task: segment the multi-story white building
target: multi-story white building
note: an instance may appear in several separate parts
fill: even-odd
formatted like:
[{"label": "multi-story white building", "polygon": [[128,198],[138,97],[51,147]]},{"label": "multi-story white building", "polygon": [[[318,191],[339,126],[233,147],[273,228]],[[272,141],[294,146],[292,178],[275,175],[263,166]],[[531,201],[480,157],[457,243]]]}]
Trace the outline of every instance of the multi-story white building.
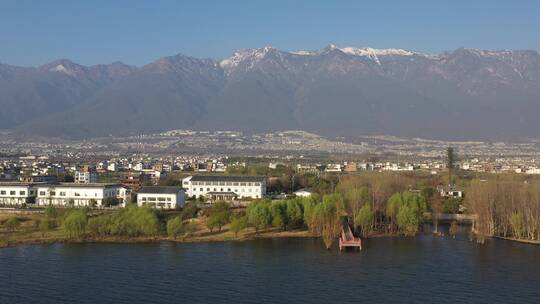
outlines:
[{"label": "multi-story white building", "polygon": [[52,205],[61,206],[71,206],[80,207],[84,206],[93,207],[99,207],[106,206],[110,204],[118,204],[121,206],[125,205],[127,194],[127,189],[118,184],[106,184],[100,183],[88,184],[66,183],[60,183],[58,184],[48,184],[38,185],[36,188],[37,195],[36,200],[37,205],[42,206]]},{"label": "multi-story white building", "polygon": [[137,205],[140,207],[148,207],[162,209],[175,209],[183,206],[185,202],[185,193],[183,189],[179,187],[155,187],[143,187],[138,191],[137,196]]},{"label": "multi-story white building", "polygon": [[7,182],[4,183],[0,183],[0,205],[18,205],[29,204],[33,203],[36,195],[35,188],[35,183]]},{"label": "multi-story white building", "polygon": [[74,179],[75,183],[82,184],[90,184],[97,183],[98,181],[98,173],[94,171],[84,170],[82,171],[76,171],[75,174]]},{"label": "multi-story white building", "polygon": [[201,176],[190,176],[183,179],[183,186],[188,196],[197,198],[204,197],[213,200],[229,200],[247,198],[262,198],[266,193],[266,177],[258,176]]}]

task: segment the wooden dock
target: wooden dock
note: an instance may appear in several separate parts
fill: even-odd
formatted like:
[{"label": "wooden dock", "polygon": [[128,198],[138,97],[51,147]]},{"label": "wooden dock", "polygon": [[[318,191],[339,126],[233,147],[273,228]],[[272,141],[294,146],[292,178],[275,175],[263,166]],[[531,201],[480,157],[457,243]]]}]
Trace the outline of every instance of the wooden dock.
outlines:
[{"label": "wooden dock", "polygon": [[339,247],[340,251],[342,251],[349,247],[356,249],[357,247],[360,251],[362,248],[362,243],[360,238],[354,236],[352,232],[348,223],[343,223],[341,233],[341,235],[339,239]]}]

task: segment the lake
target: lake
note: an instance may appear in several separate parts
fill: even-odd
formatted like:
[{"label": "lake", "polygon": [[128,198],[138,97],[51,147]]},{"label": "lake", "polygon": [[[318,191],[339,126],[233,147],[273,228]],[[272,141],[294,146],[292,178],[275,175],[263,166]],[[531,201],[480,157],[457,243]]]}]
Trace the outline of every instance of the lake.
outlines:
[{"label": "lake", "polygon": [[166,242],[150,244],[67,244],[31,245],[0,249],[0,303],[331,303],[540,303],[540,246],[530,245],[500,240],[488,240],[483,246],[470,242],[465,237],[453,238],[439,238],[426,234],[413,238],[380,238],[366,240],[363,251],[339,253],[336,249],[326,252],[320,239],[265,239],[242,242],[200,243],[182,244]]}]

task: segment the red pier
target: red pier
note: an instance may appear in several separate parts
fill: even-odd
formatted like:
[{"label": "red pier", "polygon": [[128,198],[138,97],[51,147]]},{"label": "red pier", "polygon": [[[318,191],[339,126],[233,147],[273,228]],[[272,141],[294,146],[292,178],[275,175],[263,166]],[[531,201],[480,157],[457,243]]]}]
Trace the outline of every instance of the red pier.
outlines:
[{"label": "red pier", "polygon": [[362,243],[360,238],[354,236],[352,232],[348,223],[343,223],[342,228],[341,235],[339,239],[339,247],[340,251],[344,251],[347,247],[358,248],[360,251],[362,248]]}]

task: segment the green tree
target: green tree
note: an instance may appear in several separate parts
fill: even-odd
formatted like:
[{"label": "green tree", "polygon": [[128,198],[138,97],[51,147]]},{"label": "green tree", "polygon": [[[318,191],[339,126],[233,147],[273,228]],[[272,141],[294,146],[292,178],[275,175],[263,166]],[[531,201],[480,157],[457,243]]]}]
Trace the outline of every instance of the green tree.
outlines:
[{"label": "green tree", "polygon": [[303,221],[304,213],[303,209],[302,200],[301,198],[294,198],[296,199],[288,200],[286,203],[286,213],[288,225],[292,228],[296,228],[301,226]]},{"label": "green tree", "polygon": [[139,236],[155,236],[159,231],[159,220],[155,211],[148,208],[141,208],[134,205],[130,205],[122,209],[113,215],[110,226],[110,233],[113,235],[118,235],[134,237]]},{"label": "green tree", "polygon": [[327,249],[330,249],[333,243],[339,234],[341,223],[341,217],[343,210],[343,201],[340,201],[341,196],[334,194],[324,195],[322,204],[316,205],[314,212],[317,229],[321,235],[324,243]]},{"label": "green tree", "polygon": [[238,216],[233,218],[230,225],[230,229],[235,235],[235,237],[237,237],[239,232],[243,230],[247,227],[248,222],[247,220],[247,216]]},{"label": "green tree", "polygon": [[358,188],[347,189],[344,196],[347,210],[350,215],[352,215],[353,222],[356,224],[356,217],[360,209],[364,205],[370,201],[370,197],[369,190],[366,186]]},{"label": "green tree", "polygon": [[397,221],[398,225],[406,235],[414,235],[418,232],[419,222],[416,216],[416,210],[411,206],[406,205],[402,205],[399,209],[397,216]]},{"label": "green tree", "polygon": [[256,233],[258,233],[260,229],[266,228],[272,221],[272,217],[270,211],[270,202],[266,200],[259,200],[251,203],[248,207],[246,211],[248,219],[248,223],[254,227],[255,227]]},{"label": "green tree", "polygon": [[356,220],[355,224],[361,227],[362,233],[365,238],[371,230],[373,224],[374,214],[370,205],[371,204],[365,204],[365,205],[361,207],[358,211],[358,213],[355,218]]},{"label": "green tree", "polygon": [[303,212],[304,210],[303,219],[304,223],[307,225],[309,230],[313,233],[318,233],[317,229],[317,225],[318,219],[316,213],[317,205],[320,204],[320,198],[317,194],[312,194],[311,196],[302,200]]},{"label": "green tree", "polygon": [[167,234],[175,239],[179,236],[184,233],[184,225],[182,220],[179,216],[168,220],[167,223]]},{"label": "green tree", "polygon": [[210,211],[210,215],[207,221],[208,228],[212,231],[216,226],[221,233],[221,231],[223,226],[229,223],[231,215],[231,210],[229,204],[225,202],[217,202],[212,205]]},{"label": "green tree", "polygon": [[446,213],[455,214],[459,213],[459,209],[462,201],[460,198],[449,198],[445,200],[443,204],[443,212]]},{"label": "green tree", "polygon": [[270,207],[270,211],[272,218],[272,226],[280,228],[284,230],[286,230],[287,225],[288,223],[287,212],[287,204],[283,201],[276,201],[271,203]]},{"label": "green tree", "polygon": [[514,212],[510,217],[510,222],[513,232],[515,238],[520,239],[524,236],[525,232],[525,222],[524,218],[522,214],[518,212]]},{"label": "green tree", "polygon": [[64,230],[69,236],[74,237],[79,237],[85,234],[88,220],[86,210],[76,210],[78,211],[73,211],[68,214],[64,220],[62,225]]}]

